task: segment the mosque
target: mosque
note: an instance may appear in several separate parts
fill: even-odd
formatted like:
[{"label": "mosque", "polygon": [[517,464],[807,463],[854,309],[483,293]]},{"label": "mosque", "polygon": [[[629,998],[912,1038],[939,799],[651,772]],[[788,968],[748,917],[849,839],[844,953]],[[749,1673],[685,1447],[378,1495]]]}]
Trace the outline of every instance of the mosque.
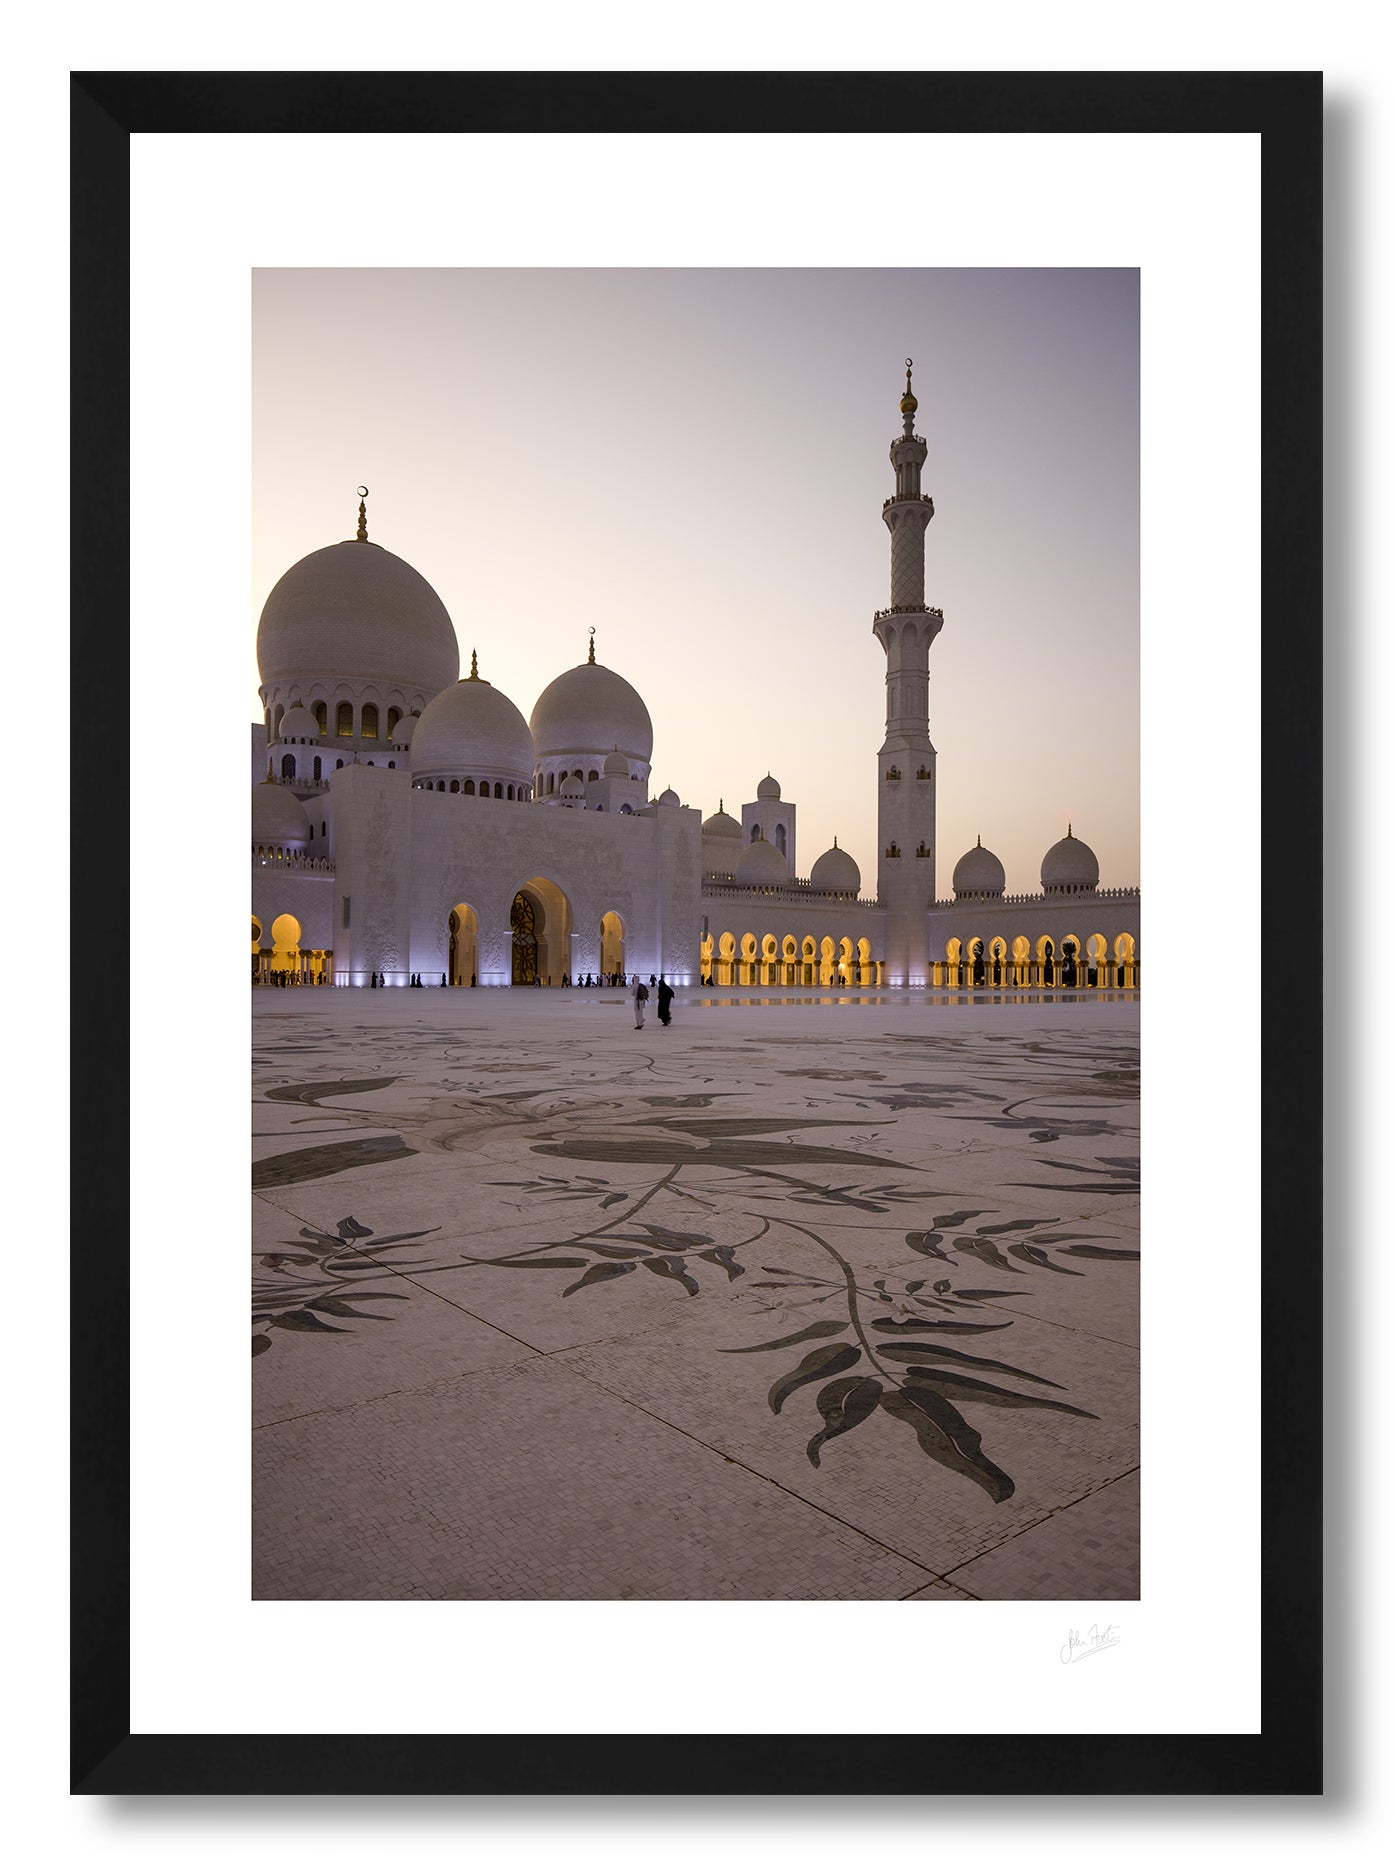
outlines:
[{"label": "mosque", "polygon": [[935,506],[920,484],[928,447],[916,431],[908,363],[900,432],[889,449],[896,482],[881,511],[891,537],[890,601],[871,626],[886,655],[886,732],[877,757],[878,865],[874,896],[863,894],[859,866],[835,841],[798,877],[795,806],[768,773],[736,816],[719,805],[706,819],[670,788],[650,798],[654,730],[643,698],[625,678],[590,654],[547,685],[528,718],[472,664],[462,679],[455,629],[441,599],[414,567],[369,539],[362,487],[356,538],[318,549],[289,568],[267,597],[256,638],[264,722],[252,726],[252,976],[257,983],[561,986],[620,973],[665,973],[673,984],[739,988],[1137,986],[1140,892],[1099,887],[1098,859],[1072,829],[1044,853],[1037,893],[1008,895],[1002,862],[980,842],[957,859],[947,895],[938,894],[935,820],[939,771],[929,731],[929,651],[944,613],[925,604],[924,539]]}]

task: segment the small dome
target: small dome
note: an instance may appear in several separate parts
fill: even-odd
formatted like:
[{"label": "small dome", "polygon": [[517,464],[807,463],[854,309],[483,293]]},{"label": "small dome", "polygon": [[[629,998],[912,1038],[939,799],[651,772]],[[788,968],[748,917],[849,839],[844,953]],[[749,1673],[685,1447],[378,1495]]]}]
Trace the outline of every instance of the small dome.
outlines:
[{"label": "small dome", "polygon": [[435,777],[473,777],[481,774],[530,786],[533,778],[532,738],[520,710],[504,695],[483,679],[473,677],[459,680],[430,700],[418,721],[412,740],[412,775]]},{"label": "small dome", "polygon": [[646,766],[651,762],[653,739],[652,723],[645,704],[629,683],[605,666],[589,662],[566,671],[545,688],[535,705],[529,722],[538,760],[549,756],[608,755],[618,751]]},{"label": "small dome", "polygon": [[315,551],[288,569],[268,595],[257,632],[257,658],[263,684],[314,676],[372,680],[435,693],[452,683],[459,675],[459,648],[448,612],[429,583],[405,561],[371,542],[345,541]]},{"label": "small dome", "polygon": [[761,838],[754,841],[743,851],[737,863],[735,874],[737,882],[757,884],[782,884],[788,882],[789,872],[785,857],[772,842]]},{"label": "small dome", "polygon": [[857,894],[860,889],[861,880],[859,866],[849,854],[834,844],[816,860],[810,873],[810,885],[811,889]]},{"label": "small dome", "polygon": [[311,713],[298,703],[283,715],[277,738],[283,742],[309,738],[318,739],[320,735],[319,723]]},{"label": "small dome", "polygon": [[251,844],[298,849],[308,844],[311,836],[311,823],[304,807],[296,796],[286,788],[270,780],[255,786],[252,791],[251,820]]},{"label": "small dome", "polygon": [[602,770],[604,776],[608,778],[627,778],[629,774],[629,766],[628,757],[617,748],[605,757]]},{"label": "small dome", "polygon": [[573,773],[564,778],[558,789],[561,793],[571,795],[584,794],[585,788],[585,782]]},{"label": "small dome", "polygon": [[730,837],[739,839],[743,835],[741,826],[731,815],[725,814],[724,808],[719,808],[718,813],[710,816],[703,822],[702,831],[704,836]]},{"label": "small dome", "polygon": [[778,801],[781,797],[781,788],[779,782],[768,773],[757,785],[757,798],[761,800],[769,800]]},{"label": "small dome", "polygon": [[390,745],[396,747],[406,747],[411,745],[419,718],[407,713],[393,727],[390,738]]},{"label": "small dome", "polygon": [[1005,872],[1000,860],[989,850],[982,846],[980,837],[977,845],[962,856],[954,867],[952,885],[957,897],[1000,897],[1005,889]]},{"label": "small dome", "polygon": [[681,804],[679,795],[669,786],[659,795],[657,803],[666,806],[677,806]]},{"label": "small dome", "polygon": [[1096,856],[1084,841],[1074,839],[1070,827],[1065,838],[1057,842],[1046,853],[1041,864],[1041,885],[1046,892],[1092,891],[1097,887],[1099,868]]}]

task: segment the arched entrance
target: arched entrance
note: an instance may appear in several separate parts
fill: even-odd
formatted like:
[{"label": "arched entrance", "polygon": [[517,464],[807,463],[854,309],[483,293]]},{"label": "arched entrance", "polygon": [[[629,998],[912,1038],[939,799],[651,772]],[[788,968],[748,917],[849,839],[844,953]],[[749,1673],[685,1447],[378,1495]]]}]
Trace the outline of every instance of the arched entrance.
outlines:
[{"label": "arched entrance", "polygon": [[1117,984],[1122,987],[1133,987],[1137,984],[1135,943],[1133,936],[1123,932],[1115,940],[1114,953],[1117,966]]},{"label": "arched entrance", "polygon": [[756,977],[757,944],[753,934],[748,932],[742,935],[740,947],[739,980],[741,984],[751,985],[755,983]]},{"label": "arched entrance", "polygon": [[625,941],[624,925],[621,917],[614,911],[607,911],[600,920],[600,954],[601,974],[603,978],[626,972]]},{"label": "arched entrance", "polygon": [[857,943],[857,960],[861,985],[869,987],[874,986],[876,982],[875,964],[872,959],[870,942],[868,938],[862,936]]},{"label": "arched entrance", "polygon": [[301,925],[293,915],[285,912],[273,921],[271,930],[273,945],[269,964],[275,983],[284,984],[291,983],[298,978],[300,966],[300,947]]},{"label": "arched entrance", "polygon": [[448,983],[452,986],[467,986],[477,982],[478,916],[473,907],[465,903],[457,903],[450,913],[448,920]]},{"label": "arched entrance", "polygon": [[719,950],[716,968],[716,983],[721,986],[729,986],[735,983],[736,944],[733,934],[728,931],[721,934],[719,942]]},{"label": "arched entrance", "polygon": [[703,984],[710,984],[713,980],[715,945],[713,937],[709,934],[700,941],[700,975]]},{"label": "arched entrance", "polygon": [[565,894],[551,880],[539,877],[528,880],[515,894],[510,909],[511,950],[511,984],[516,985],[560,985],[564,974],[570,973],[571,950],[570,946],[571,910]]},{"label": "arched entrance", "polygon": [[263,930],[261,923],[254,914],[251,918],[251,958],[252,978],[254,983],[259,979],[262,963],[262,952],[260,944]]}]

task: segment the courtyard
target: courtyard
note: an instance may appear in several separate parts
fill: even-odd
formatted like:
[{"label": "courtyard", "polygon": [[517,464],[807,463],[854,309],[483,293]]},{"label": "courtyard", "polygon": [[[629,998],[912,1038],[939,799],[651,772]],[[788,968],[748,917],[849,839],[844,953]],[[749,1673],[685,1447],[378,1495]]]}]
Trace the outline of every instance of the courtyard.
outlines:
[{"label": "courtyard", "polygon": [[261,1599],[1127,1599],[1139,1596],[1138,1000],[1087,992],[997,997],[927,991],[679,992],[668,1029],[650,1012],[641,1032],[620,990],[254,988],[252,994],[253,1597]]}]

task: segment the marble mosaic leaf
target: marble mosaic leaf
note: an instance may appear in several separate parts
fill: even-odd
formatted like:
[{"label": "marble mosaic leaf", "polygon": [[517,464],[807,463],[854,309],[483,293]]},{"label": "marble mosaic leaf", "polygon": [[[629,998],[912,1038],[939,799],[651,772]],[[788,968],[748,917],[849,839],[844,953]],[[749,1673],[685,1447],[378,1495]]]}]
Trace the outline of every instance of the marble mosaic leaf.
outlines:
[{"label": "marble mosaic leaf", "polygon": [[889,1344],[878,1344],[877,1353],[902,1363],[921,1364],[928,1357],[947,1360],[998,1372],[1056,1389],[1061,1389],[1056,1382],[1003,1362],[964,1353],[936,1344],[920,1342],[906,1342]]},{"label": "marble mosaic leaf", "polygon": [[873,1328],[895,1334],[932,1330],[960,1333],[968,1333],[994,1331],[1011,1326],[1012,1322],[994,1323],[972,1322],[960,1322],[949,1320],[933,1320],[913,1317],[899,1320],[886,1317],[874,1319],[871,1324]]},{"label": "marble mosaic leaf", "polygon": [[1016,1491],[1011,1478],[981,1452],[981,1437],[946,1400],[926,1386],[883,1390],[880,1399],[881,1408],[915,1429],[921,1449],[941,1466],[966,1476],[986,1490],[996,1504],[1006,1500]]},{"label": "marble mosaic leaf", "polygon": [[992,1240],[975,1236],[962,1236],[953,1240],[955,1249],[972,1256],[991,1267],[1011,1273],[1020,1273],[1013,1264],[1008,1263]]},{"label": "marble mosaic leaf", "polygon": [[634,1262],[606,1262],[591,1266],[579,1280],[563,1291],[563,1296],[570,1296],[582,1288],[632,1272],[636,1266]]},{"label": "marble mosaic leaf", "polygon": [[944,1370],[911,1366],[908,1376],[916,1383],[927,1385],[945,1397],[984,1403],[1009,1408],[1033,1408],[1053,1410],[1097,1421],[1097,1415],[1063,1402],[1044,1399]]},{"label": "marble mosaic leaf", "polygon": [[776,1381],[771,1387],[768,1396],[771,1410],[777,1415],[788,1397],[794,1392],[821,1379],[847,1371],[862,1359],[862,1349],[856,1345],[844,1344],[820,1348],[805,1356],[796,1368]]},{"label": "marble mosaic leaf", "polygon": [[823,1445],[865,1421],[878,1406],[883,1385],[882,1381],[873,1377],[853,1376],[838,1379],[821,1389],[817,1398],[817,1408],[824,1421],[824,1428],[809,1441],[806,1448],[810,1461],[818,1468]]},{"label": "marble mosaic leaf", "polygon": [[265,1092],[267,1101],[298,1102],[321,1107],[324,1098],[384,1089],[400,1079],[395,1076],[378,1077],[292,1084],[274,1086]]},{"label": "marble mosaic leaf", "polygon": [[645,1268],[660,1277],[680,1283],[691,1297],[699,1294],[699,1285],[688,1273],[683,1262],[669,1258],[657,1258],[649,1257],[642,1260]]},{"label": "marble mosaic leaf", "polygon": [[351,1168],[414,1156],[418,1150],[407,1146],[400,1135],[393,1134],[303,1148],[255,1161],[252,1168],[252,1185],[254,1190],[297,1184],[329,1176]]},{"label": "marble mosaic leaf", "polygon": [[834,1321],[827,1320],[817,1322],[794,1333],[749,1347],[737,1349],[719,1349],[720,1353],[743,1354],[763,1352],[792,1346],[808,1340],[826,1337],[843,1332],[850,1324],[846,1321]]},{"label": "marble mosaic leaf", "polygon": [[1090,1244],[1071,1244],[1064,1247],[1064,1254],[1087,1259],[1140,1261],[1140,1251],[1127,1249],[1110,1249]]},{"label": "marble mosaic leaf", "polygon": [[1034,1245],[1023,1243],[1014,1243],[1007,1246],[1009,1254],[1023,1261],[1029,1262],[1040,1268],[1057,1273],[1079,1277],[1083,1272],[1074,1271],[1054,1262],[1047,1252]]},{"label": "marble mosaic leaf", "polygon": [[674,1141],[635,1139],[571,1139],[533,1146],[534,1153],[579,1162],[605,1162],[666,1168],[679,1165],[741,1169],[803,1166],[856,1166],[908,1170],[907,1164],[861,1151],[756,1141],[721,1141],[698,1148]]},{"label": "marble mosaic leaf", "polygon": [[317,1316],[305,1309],[297,1309],[272,1316],[271,1325],[276,1327],[298,1332],[344,1333],[349,1331],[320,1320]]},{"label": "marble mosaic leaf", "polygon": [[489,1267],[503,1267],[523,1269],[555,1268],[574,1269],[583,1268],[583,1259],[565,1257],[544,1256],[512,1259],[488,1259]]}]

